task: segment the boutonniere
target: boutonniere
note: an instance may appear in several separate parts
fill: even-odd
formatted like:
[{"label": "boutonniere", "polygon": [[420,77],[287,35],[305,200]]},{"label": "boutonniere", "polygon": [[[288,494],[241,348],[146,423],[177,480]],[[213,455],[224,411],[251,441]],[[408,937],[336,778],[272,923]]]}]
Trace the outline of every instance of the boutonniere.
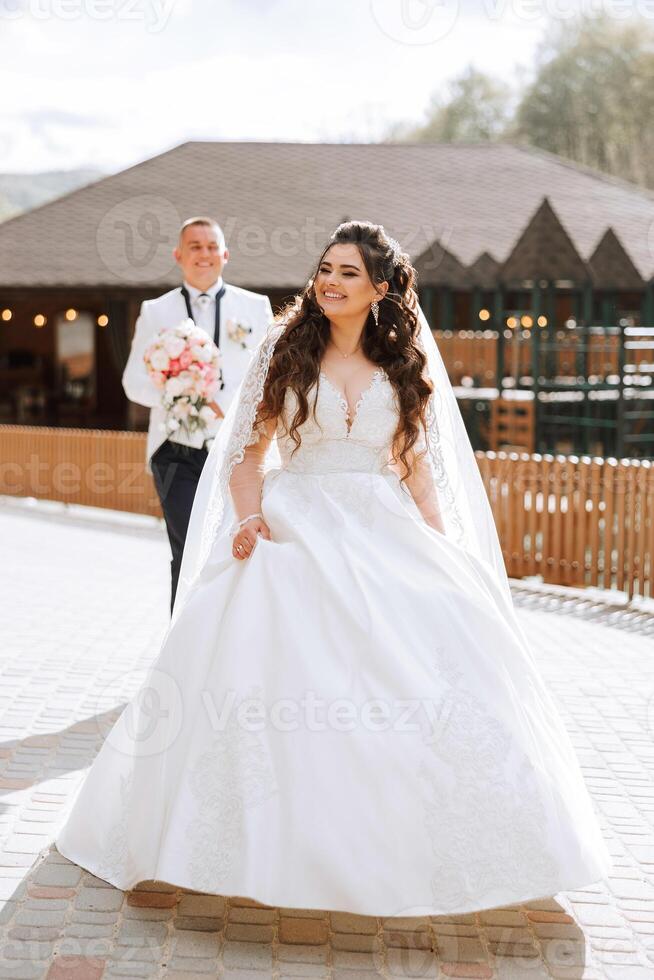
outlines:
[{"label": "boutonniere", "polygon": [[228,338],[239,344],[244,349],[248,348],[245,339],[252,332],[252,327],[238,321],[232,320],[228,320],[226,325]]}]

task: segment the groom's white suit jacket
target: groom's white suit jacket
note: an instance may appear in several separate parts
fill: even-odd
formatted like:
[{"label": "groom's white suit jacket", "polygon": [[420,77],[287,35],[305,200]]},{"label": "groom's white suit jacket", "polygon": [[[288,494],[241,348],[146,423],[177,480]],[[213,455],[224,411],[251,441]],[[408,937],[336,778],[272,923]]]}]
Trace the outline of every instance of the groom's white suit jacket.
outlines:
[{"label": "groom's white suit jacket", "polygon": [[[132,401],[151,408],[146,453],[146,465],[150,472],[149,460],[165,439],[200,448],[206,439],[215,436],[222,420],[217,418],[204,432],[198,431],[189,436],[181,431],[167,437],[163,428],[166,416],[161,404],[161,391],[150,381],[143,359],[144,352],[162,329],[174,327],[189,316],[180,286],[158,297],[143,302],[136,324],[130,353],[123,375],[122,382],[127,397]],[[220,347],[224,387],[216,393],[215,400],[225,414],[247,368],[253,351],[267,330],[273,318],[269,297],[226,284],[220,309]],[[229,321],[251,327],[251,333],[244,338],[245,349],[239,341],[229,337]],[[213,338],[213,315],[210,324],[206,328]],[[202,322],[196,319],[198,325],[205,328]]]}]

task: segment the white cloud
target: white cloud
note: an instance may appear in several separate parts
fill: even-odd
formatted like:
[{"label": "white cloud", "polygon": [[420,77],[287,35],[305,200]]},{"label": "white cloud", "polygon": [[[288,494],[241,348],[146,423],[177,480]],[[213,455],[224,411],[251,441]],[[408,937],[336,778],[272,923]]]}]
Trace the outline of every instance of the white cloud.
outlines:
[{"label": "white cloud", "polygon": [[[379,138],[392,121],[420,119],[432,93],[471,63],[503,78],[512,78],[518,64],[529,64],[544,22],[516,15],[516,0],[337,0],[309,5],[305,0],[83,0],[23,0],[22,13],[8,17],[20,0],[0,0],[0,90],[6,95],[0,107],[0,146],[4,169],[29,171],[91,165],[115,170],[189,138],[312,139]],[[421,11],[448,18],[448,7],[458,13],[451,21],[420,21]],[[408,21],[398,21],[397,10],[406,8]]]}]

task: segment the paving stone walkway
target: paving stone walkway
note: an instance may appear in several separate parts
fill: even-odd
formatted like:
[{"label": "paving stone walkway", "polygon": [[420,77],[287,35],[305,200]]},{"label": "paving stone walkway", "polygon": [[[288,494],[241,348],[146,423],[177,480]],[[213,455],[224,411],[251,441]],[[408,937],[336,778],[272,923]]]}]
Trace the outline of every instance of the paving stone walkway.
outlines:
[{"label": "paving stone walkway", "polygon": [[610,879],[592,888],[526,905],[462,916],[378,919],[325,911],[270,908],[245,898],[204,895],[152,881],[124,894],[67,861],[51,846],[69,798],[126,700],[137,688],[143,671],[156,655],[166,625],[167,545],[155,522],[127,525],[68,519],[0,504],[1,575],[0,665],[0,978],[11,980],[109,980],[115,978],[278,980],[305,978],[369,980],[373,977],[457,977],[532,980],[652,980],[654,974],[654,649],[650,617],[597,615],[598,603],[572,604],[520,588],[516,592],[520,618],[533,644],[534,653],[569,728],[615,861]]}]

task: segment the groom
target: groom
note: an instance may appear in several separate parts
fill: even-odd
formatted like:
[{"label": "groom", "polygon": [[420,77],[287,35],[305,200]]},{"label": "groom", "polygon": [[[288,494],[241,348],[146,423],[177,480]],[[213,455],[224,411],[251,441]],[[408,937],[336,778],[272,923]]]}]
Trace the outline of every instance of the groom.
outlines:
[{"label": "groom", "polygon": [[[171,611],[174,603],[184,545],[196,488],[210,445],[248,366],[252,351],[272,321],[272,309],[268,297],[223,283],[222,273],[229,257],[222,228],[212,218],[194,216],[183,223],[173,255],[183,275],[183,284],[157,298],[143,302],[136,324],[131,350],[122,379],[124,390],[130,400],[151,408],[146,453],[146,466],[152,473],[164,515],[172,554],[171,567]],[[162,329],[174,327],[188,317],[213,338],[221,351],[222,381],[212,403],[216,417],[203,433],[202,429],[189,435],[179,430],[167,437],[163,429],[166,415],[161,403],[161,392],[149,378],[143,359],[144,352]]]}]

